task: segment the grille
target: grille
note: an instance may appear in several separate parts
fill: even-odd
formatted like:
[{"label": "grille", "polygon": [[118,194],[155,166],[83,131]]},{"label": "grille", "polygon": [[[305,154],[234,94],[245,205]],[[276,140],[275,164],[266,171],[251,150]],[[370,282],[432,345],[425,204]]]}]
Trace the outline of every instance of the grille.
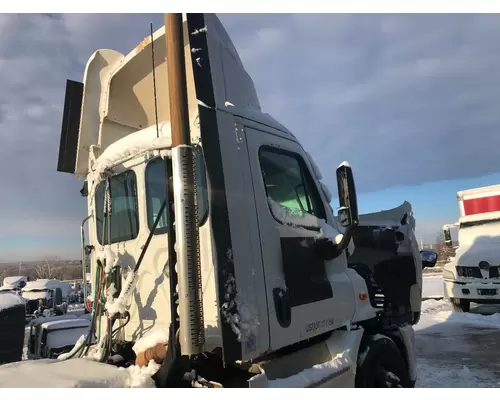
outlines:
[{"label": "grille", "polygon": [[[457,266],[456,269],[458,276],[465,277],[482,279],[484,277],[483,276],[479,267],[471,267]],[[500,277],[499,268],[498,266],[492,266],[494,267],[489,267],[489,278],[496,278]]]},{"label": "grille", "polygon": [[38,307],[38,300],[28,300],[26,303],[26,313],[29,314],[33,314],[34,312]]}]

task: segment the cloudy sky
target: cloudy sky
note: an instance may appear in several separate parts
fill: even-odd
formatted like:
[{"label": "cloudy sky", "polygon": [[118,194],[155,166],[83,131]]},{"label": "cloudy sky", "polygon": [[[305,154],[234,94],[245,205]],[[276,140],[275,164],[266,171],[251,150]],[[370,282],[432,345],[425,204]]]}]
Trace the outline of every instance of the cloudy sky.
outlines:
[{"label": "cloudy sky", "polygon": [[[396,206],[406,199],[414,204],[418,233],[426,242],[433,241],[444,222],[453,222],[458,214],[455,195],[457,190],[499,182],[500,112],[500,15],[291,15],[269,14],[236,15],[220,14],[220,18],[231,36],[249,73],[253,77],[263,108],[292,130],[316,159],[334,193],[334,168],[343,160],[348,160],[354,168],[361,212],[368,212]],[[163,22],[163,15],[26,15],[0,14],[0,165],[2,188],[0,200],[0,261],[53,256],[78,258],[79,225],[86,213],[86,204],[79,194],[81,183],[71,175],[56,172],[65,79],[82,80],[85,63],[96,48],[111,48],[126,53],[148,35],[150,21],[158,28]]]}]

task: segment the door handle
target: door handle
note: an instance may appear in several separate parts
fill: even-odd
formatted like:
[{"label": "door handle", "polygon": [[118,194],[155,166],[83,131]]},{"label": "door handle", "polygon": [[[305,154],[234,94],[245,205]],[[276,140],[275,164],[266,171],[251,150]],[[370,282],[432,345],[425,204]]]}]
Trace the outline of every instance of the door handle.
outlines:
[{"label": "door handle", "polygon": [[290,297],[288,291],[282,288],[273,288],[273,296],[277,320],[281,327],[286,328],[290,326],[291,322],[291,306]]}]

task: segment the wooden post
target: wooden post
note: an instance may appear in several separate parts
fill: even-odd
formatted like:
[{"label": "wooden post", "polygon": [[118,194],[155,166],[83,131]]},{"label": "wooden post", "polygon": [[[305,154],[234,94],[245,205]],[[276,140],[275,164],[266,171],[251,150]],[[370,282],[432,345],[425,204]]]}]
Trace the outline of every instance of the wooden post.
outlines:
[{"label": "wooden post", "polygon": [[180,145],[190,145],[189,116],[188,112],[187,89],[186,66],[184,54],[182,14],[178,13],[164,15],[165,25],[166,51],[166,59],[168,75],[168,85],[170,112],[170,118],[172,133],[172,148],[176,147]]},{"label": "wooden post", "polygon": [[[195,173],[194,149],[191,147],[187,88],[186,65],[184,53],[184,40],[182,14],[165,14],[166,61],[168,74],[168,85],[172,139],[172,169],[174,204],[176,257],[178,290],[180,343],[181,355],[193,356],[203,353],[204,340],[204,327],[201,272]],[[171,292],[171,302],[175,296]]]}]

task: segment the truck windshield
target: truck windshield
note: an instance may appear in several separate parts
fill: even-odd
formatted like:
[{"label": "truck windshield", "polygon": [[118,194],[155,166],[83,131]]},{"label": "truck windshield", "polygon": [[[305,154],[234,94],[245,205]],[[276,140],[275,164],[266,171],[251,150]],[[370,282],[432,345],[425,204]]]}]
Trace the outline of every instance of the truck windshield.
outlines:
[{"label": "truck windshield", "polygon": [[460,229],[462,229],[474,227],[487,225],[500,222],[500,218],[496,218],[494,219],[488,219],[472,221],[464,222],[460,223]]},{"label": "truck windshield", "polygon": [[51,297],[51,293],[49,290],[45,289],[34,289],[36,290],[24,291],[22,292],[21,296],[27,300],[34,300],[46,298],[50,298]]},{"label": "truck windshield", "polygon": [[460,223],[458,234],[458,240],[460,245],[476,243],[479,237],[482,237],[490,242],[494,237],[496,242],[500,237],[500,221],[499,217],[494,219],[487,219],[481,220],[471,221]]}]

